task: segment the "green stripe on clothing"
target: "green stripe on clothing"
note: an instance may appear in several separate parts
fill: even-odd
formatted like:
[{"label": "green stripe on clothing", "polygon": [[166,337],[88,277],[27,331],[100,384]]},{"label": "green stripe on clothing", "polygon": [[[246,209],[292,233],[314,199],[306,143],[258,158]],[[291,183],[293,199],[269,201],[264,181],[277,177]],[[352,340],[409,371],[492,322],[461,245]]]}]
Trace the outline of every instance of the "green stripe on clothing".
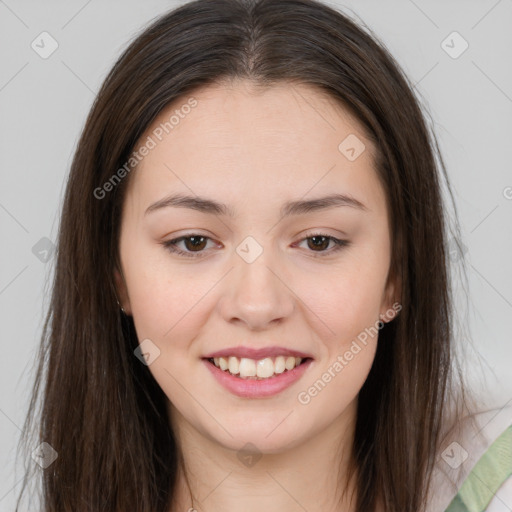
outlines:
[{"label": "green stripe on clothing", "polygon": [[496,439],[479,460],[463,483],[459,491],[446,510],[446,512],[484,512],[498,490],[507,478],[512,475],[512,425],[510,425],[501,435],[498,439]]},{"label": "green stripe on clothing", "polygon": [[447,507],[446,512],[468,512],[467,508],[460,498],[459,494],[457,494],[450,504],[448,508]]}]

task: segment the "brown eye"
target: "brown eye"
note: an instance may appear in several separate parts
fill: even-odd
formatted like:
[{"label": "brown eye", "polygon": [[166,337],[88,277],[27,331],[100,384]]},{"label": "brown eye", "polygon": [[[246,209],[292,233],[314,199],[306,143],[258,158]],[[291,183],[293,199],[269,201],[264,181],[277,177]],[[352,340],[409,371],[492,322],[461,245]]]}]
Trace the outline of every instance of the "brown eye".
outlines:
[{"label": "brown eye", "polygon": [[[329,235],[320,233],[314,233],[300,241],[307,241],[307,247],[310,253],[317,253],[312,256],[319,257],[326,256],[338,251],[351,244],[348,240],[341,240]],[[333,245],[329,250],[328,248],[331,241]]]},{"label": "brown eye", "polygon": [[[200,235],[193,235],[189,236],[184,236],[161,243],[169,252],[188,257],[196,257],[201,256],[207,251],[204,251],[207,242],[211,238]],[[184,245],[184,250],[178,247],[180,243]]]},{"label": "brown eye", "polygon": [[183,239],[186,249],[194,252],[196,251],[200,251],[204,249],[206,237],[200,236],[193,236],[189,237],[184,237]]},{"label": "brown eye", "polygon": [[[328,248],[330,241],[329,237],[323,236],[313,236],[307,238],[308,242],[308,248],[309,247],[316,250],[316,249],[320,249],[320,250]],[[309,243],[310,241],[313,243]]]}]

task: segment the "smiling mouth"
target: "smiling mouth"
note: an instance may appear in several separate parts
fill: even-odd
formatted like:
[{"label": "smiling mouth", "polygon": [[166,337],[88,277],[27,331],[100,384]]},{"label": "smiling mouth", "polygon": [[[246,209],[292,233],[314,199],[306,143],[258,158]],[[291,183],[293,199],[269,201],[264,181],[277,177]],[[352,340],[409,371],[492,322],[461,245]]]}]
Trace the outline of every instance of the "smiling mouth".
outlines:
[{"label": "smiling mouth", "polygon": [[286,356],[269,357],[258,360],[229,356],[231,357],[208,358],[207,361],[225,373],[246,380],[262,380],[271,379],[292,371],[296,368],[313,359],[309,357],[305,358]]}]

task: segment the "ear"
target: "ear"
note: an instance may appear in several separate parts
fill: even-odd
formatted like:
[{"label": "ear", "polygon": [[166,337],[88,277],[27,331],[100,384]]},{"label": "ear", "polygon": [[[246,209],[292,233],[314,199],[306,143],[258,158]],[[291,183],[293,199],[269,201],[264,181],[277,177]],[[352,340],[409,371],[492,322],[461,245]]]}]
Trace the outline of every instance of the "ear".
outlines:
[{"label": "ear", "polygon": [[399,313],[402,308],[400,295],[401,285],[401,279],[395,275],[389,275],[387,284],[383,294],[383,297],[379,314],[381,322],[387,323],[393,320]]},{"label": "ear", "polygon": [[120,304],[124,311],[127,315],[132,315],[131,308],[126,282],[122,273],[116,266],[114,269],[114,276],[115,286],[117,298]]}]

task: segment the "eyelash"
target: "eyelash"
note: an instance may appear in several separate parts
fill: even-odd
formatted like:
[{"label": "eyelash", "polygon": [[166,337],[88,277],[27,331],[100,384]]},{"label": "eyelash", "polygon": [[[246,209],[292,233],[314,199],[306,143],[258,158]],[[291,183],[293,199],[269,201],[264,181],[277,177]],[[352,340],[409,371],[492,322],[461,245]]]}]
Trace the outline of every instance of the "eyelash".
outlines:
[{"label": "eyelash", "polygon": [[[205,251],[191,252],[184,251],[176,247],[176,244],[184,240],[197,237],[209,240],[212,238],[197,234],[189,234],[191,235],[184,236],[161,243],[169,252],[177,254],[180,256],[195,258],[203,256]],[[300,240],[300,242],[317,237],[323,237],[333,241],[335,245],[329,250],[325,251],[321,251],[315,254],[316,251],[311,251],[313,257],[323,257],[327,255],[330,255],[350,245],[350,242],[346,240],[342,240],[323,233],[313,233]]]}]

